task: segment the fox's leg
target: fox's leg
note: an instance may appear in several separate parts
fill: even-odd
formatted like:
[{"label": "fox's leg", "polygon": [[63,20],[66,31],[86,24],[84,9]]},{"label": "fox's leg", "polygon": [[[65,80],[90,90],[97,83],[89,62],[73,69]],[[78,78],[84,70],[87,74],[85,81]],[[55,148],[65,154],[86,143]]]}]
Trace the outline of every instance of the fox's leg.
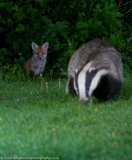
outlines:
[{"label": "fox's leg", "polygon": [[41,67],[39,71],[39,74],[43,74],[44,70],[45,69]]}]

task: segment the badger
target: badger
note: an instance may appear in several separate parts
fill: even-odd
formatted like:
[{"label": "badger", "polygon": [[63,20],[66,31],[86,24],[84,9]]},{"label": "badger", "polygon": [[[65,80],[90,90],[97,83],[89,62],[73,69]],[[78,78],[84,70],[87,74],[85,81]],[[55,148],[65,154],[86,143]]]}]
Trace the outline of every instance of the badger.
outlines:
[{"label": "badger", "polygon": [[70,59],[68,66],[68,79],[66,87],[66,93],[75,93],[79,98],[79,102],[84,103],[86,102],[90,99],[91,95],[95,96],[96,98],[104,101],[108,101],[114,99],[119,92],[121,88],[123,80],[123,69],[121,57],[120,53],[115,49],[112,45],[105,41],[100,39],[94,39],[96,40],[92,40],[85,44],[77,50],[75,52]]}]

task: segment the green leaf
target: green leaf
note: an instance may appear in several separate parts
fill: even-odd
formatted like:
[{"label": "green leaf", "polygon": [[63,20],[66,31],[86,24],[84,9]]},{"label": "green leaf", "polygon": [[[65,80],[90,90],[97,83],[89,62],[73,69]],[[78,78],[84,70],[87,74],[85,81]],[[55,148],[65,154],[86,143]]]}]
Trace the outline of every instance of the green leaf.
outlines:
[{"label": "green leaf", "polygon": [[17,11],[19,12],[15,12],[14,14],[14,18],[15,16],[18,20],[22,20],[25,16],[25,14],[21,12]]},{"label": "green leaf", "polygon": [[54,45],[54,50],[57,51],[60,49],[60,44],[59,43]]},{"label": "green leaf", "polygon": [[6,2],[5,7],[5,9],[9,12],[13,11],[12,10],[12,3],[10,2]]},{"label": "green leaf", "polygon": [[76,28],[78,30],[79,30],[83,29],[88,28],[88,23],[87,23],[80,21],[78,23],[77,21]]},{"label": "green leaf", "polygon": [[16,32],[20,32],[20,33],[24,31],[25,31],[25,26],[23,24],[19,24],[16,28],[15,30]]},{"label": "green leaf", "polygon": [[4,8],[6,4],[5,2],[1,2],[0,4],[0,8]]},{"label": "green leaf", "polygon": [[37,9],[35,8],[29,7],[26,12],[27,13],[36,13],[37,11]]},{"label": "green leaf", "polygon": [[110,34],[109,42],[114,46],[118,45],[117,44],[117,39],[116,35]]},{"label": "green leaf", "polygon": [[117,18],[123,18],[125,16],[121,13],[119,12],[115,12],[117,13],[114,13],[114,17]]},{"label": "green leaf", "polygon": [[12,10],[18,11],[19,9],[18,5],[15,4],[12,8]]},{"label": "green leaf", "polygon": [[13,26],[14,22],[13,23],[12,19],[8,18],[10,19],[7,19],[7,24],[9,27]]},{"label": "green leaf", "polygon": [[59,29],[63,29],[68,28],[69,24],[69,23],[64,21],[60,22],[62,21],[57,21],[55,25],[58,29],[59,31]]},{"label": "green leaf", "polygon": [[45,24],[49,26],[50,24],[50,27],[54,27],[54,23],[53,25],[52,20],[47,18],[47,16],[42,16],[41,19],[41,21]]},{"label": "green leaf", "polygon": [[101,9],[99,4],[97,4],[96,7],[96,9],[100,12]]}]

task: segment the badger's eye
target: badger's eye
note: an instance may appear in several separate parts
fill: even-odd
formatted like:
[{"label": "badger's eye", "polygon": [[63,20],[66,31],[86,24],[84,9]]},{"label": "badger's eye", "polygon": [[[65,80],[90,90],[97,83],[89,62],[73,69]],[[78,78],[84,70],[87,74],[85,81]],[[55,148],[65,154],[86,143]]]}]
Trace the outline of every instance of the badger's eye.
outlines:
[{"label": "badger's eye", "polygon": [[73,84],[76,94],[78,95],[76,86],[75,79],[74,80]]}]

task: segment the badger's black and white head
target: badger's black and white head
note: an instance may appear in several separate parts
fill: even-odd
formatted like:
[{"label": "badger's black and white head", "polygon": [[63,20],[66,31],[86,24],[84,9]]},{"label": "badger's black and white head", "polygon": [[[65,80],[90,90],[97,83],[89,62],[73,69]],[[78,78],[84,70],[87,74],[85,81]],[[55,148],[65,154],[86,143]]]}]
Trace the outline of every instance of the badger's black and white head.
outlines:
[{"label": "badger's black and white head", "polygon": [[76,70],[75,73],[74,84],[74,88],[79,98],[79,101],[82,103],[84,103],[88,101],[94,90],[95,90],[99,83],[101,79],[101,77],[107,74],[107,70],[105,69],[100,69],[100,70],[95,68],[91,66],[91,63],[89,63],[86,65],[79,71]]}]

